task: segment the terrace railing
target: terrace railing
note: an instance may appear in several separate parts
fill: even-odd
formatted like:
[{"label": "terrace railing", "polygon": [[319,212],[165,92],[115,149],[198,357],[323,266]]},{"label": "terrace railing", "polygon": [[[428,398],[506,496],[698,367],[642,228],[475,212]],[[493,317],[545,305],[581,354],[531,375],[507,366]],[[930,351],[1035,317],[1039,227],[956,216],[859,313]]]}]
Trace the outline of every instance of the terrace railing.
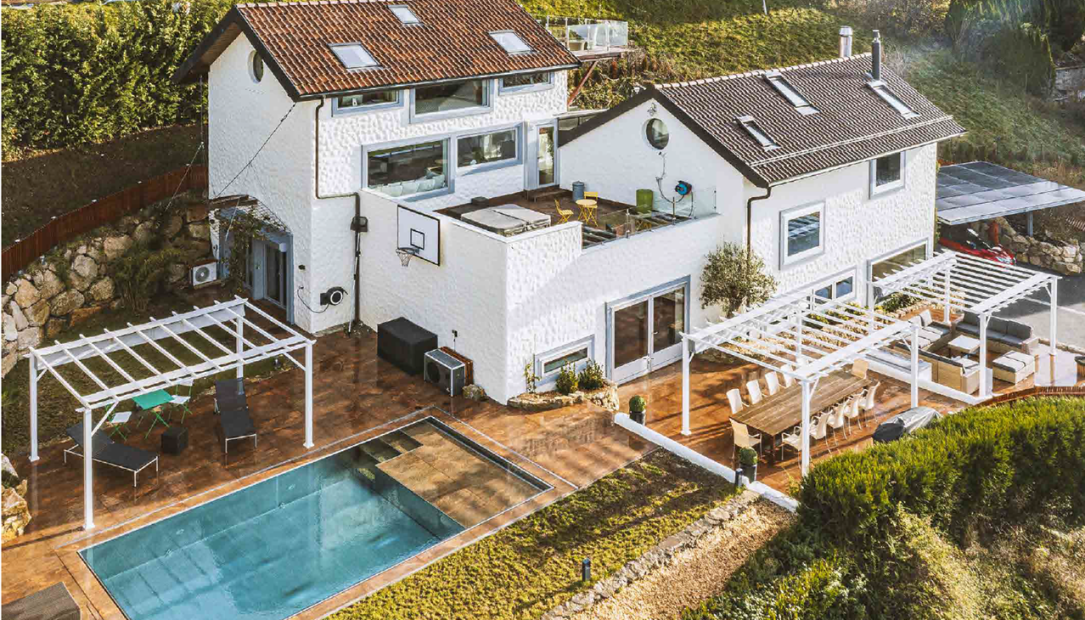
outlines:
[{"label": "terrace railing", "polygon": [[599,217],[599,227],[585,227],[583,234],[584,247],[645,233],[664,227],[716,214],[716,191],[714,187],[699,189],[695,189],[693,193],[680,200],[672,193],[665,198],[656,193],[650,212],[638,212],[635,207],[623,212],[617,212]]},{"label": "terrace railing", "polygon": [[627,22],[614,20],[567,17],[547,16],[536,16],[537,21],[544,26],[573,53],[598,52],[627,48],[629,44],[629,28]]}]

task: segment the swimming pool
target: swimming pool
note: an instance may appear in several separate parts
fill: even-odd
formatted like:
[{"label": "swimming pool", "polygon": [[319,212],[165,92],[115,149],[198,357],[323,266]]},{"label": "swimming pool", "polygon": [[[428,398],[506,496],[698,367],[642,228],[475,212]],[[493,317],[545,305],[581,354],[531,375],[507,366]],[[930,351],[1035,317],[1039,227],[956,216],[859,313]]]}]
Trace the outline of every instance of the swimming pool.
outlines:
[{"label": "swimming pool", "polygon": [[[464,530],[463,526],[376,466],[400,454],[380,455],[395,443],[378,438],[313,462],[79,552],[123,612],[132,620],[253,619],[283,619],[389,568]],[[488,452],[494,466],[515,473],[518,469]],[[459,434],[440,424],[441,436]]]}]

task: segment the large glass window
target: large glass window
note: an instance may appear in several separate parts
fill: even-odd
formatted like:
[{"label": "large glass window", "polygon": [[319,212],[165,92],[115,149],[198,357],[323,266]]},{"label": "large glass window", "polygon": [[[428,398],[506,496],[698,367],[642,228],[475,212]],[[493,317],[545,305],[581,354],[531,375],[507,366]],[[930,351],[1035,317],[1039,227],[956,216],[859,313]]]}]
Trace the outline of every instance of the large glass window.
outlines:
[{"label": "large glass window", "polygon": [[588,358],[589,354],[588,345],[582,347],[555,358],[548,360],[543,363],[543,371],[542,376],[546,377],[557,372],[566,365],[573,365],[574,369],[577,363]]},{"label": "large glass window", "polygon": [[783,235],[782,244],[782,264],[784,265],[821,253],[824,247],[823,221],[824,217],[824,204],[820,204],[788,211],[781,214],[781,219]]},{"label": "large glass window", "polygon": [[394,147],[369,151],[367,155],[367,186],[372,189],[394,197],[405,196],[447,188],[449,183],[447,165],[448,140],[435,141]]},{"label": "large glass window", "polygon": [[462,137],[457,140],[457,163],[459,167],[463,167],[502,162],[511,162],[518,159],[518,131],[514,128],[485,134]]},{"label": "large glass window", "polygon": [[535,90],[549,87],[552,83],[552,78],[553,74],[549,72],[542,72],[538,73],[529,73],[507,76],[501,78],[501,87],[503,91]]},{"label": "large glass window", "polygon": [[449,113],[489,106],[489,93],[488,82],[484,80],[471,80],[471,81],[442,84],[417,88],[414,97],[414,111],[416,115],[422,115],[440,113]]},{"label": "large glass window", "polygon": [[876,281],[892,274],[910,265],[917,263],[926,259],[927,255],[925,244],[921,244],[892,256],[878,261],[872,262],[870,275],[871,281]]},{"label": "large glass window", "polygon": [[366,93],[362,93],[338,97],[336,100],[336,111],[356,111],[366,109],[371,109],[378,106],[385,106],[395,104],[399,102],[399,91],[391,90]]},{"label": "large glass window", "polygon": [[871,162],[871,194],[873,195],[893,190],[902,187],[904,183],[904,152],[882,156]]}]

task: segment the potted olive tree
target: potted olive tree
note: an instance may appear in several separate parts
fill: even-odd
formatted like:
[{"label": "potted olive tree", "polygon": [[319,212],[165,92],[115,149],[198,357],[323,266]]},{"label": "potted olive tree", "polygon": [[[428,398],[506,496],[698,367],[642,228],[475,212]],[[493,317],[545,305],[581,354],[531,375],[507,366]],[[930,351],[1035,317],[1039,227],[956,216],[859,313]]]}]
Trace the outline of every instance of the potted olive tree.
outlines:
[{"label": "potted olive tree", "polygon": [[629,400],[630,418],[632,421],[643,425],[645,423],[646,415],[646,401],[641,395],[636,395]]},{"label": "potted olive tree", "polygon": [[740,467],[736,473],[736,483],[737,481],[737,476],[745,476],[751,483],[757,480],[757,466],[759,458],[757,453],[754,449],[748,448],[740,448],[738,452],[738,458]]}]

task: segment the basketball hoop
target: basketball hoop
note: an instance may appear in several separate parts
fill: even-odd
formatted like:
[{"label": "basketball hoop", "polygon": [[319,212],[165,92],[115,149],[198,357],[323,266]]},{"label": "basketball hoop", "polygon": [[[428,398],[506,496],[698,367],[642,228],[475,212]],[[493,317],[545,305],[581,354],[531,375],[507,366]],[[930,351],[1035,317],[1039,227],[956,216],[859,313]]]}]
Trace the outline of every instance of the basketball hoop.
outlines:
[{"label": "basketball hoop", "polygon": [[407,267],[411,259],[419,253],[418,248],[412,247],[401,247],[396,249],[396,252],[399,257],[403,267]]}]

